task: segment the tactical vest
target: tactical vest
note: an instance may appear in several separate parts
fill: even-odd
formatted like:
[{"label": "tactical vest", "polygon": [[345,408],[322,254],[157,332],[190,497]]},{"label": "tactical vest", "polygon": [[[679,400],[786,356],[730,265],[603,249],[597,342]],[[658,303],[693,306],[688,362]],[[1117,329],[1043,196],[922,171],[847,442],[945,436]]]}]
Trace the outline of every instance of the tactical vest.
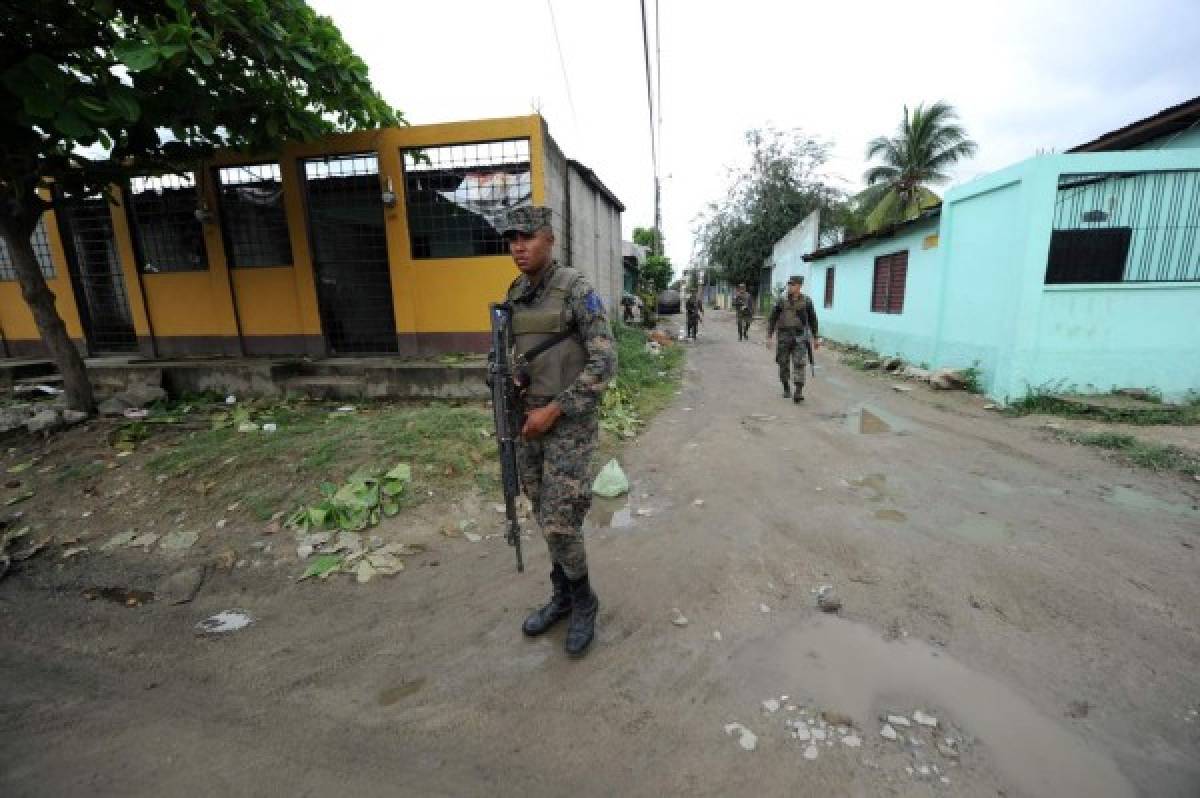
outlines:
[{"label": "tactical vest", "polygon": [[780,302],[781,312],[777,324],[778,329],[787,330],[808,331],[808,317],[807,313],[808,297],[802,295],[799,299],[794,301],[787,297]]},{"label": "tactical vest", "polygon": [[[522,294],[518,289],[519,279],[509,290],[508,299],[512,302],[513,314],[512,326],[515,342],[515,353],[518,358],[537,345],[570,328],[572,323],[567,301],[568,291],[573,282],[581,276],[575,269],[557,266],[541,296],[532,303],[517,301]],[[587,352],[577,335],[573,335],[538,355],[528,366],[531,381],[527,392],[531,397],[552,398],[566,390],[577,378],[586,364]]]}]

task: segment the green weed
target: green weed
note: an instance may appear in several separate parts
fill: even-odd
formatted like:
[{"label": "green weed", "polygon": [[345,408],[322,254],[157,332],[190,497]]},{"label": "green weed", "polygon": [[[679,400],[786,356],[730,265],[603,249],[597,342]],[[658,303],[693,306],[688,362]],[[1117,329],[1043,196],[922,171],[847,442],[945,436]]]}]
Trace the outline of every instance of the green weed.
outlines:
[{"label": "green weed", "polygon": [[1077,444],[1097,447],[1115,452],[1120,457],[1131,464],[1157,471],[1174,471],[1190,476],[1200,475],[1200,457],[1175,446],[1159,444],[1140,440],[1131,435],[1110,432],[1092,433],[1082,433],[1060,432],[1058,437]]}]

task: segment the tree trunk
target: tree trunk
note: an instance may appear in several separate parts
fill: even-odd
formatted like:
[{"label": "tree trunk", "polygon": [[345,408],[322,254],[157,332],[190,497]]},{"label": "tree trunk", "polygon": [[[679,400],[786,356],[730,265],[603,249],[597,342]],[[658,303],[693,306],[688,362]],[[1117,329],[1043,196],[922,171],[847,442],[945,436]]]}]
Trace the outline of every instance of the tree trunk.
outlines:
[{"label": "tree trunk", "polygon": [[41,270],[32,247],[31,236],[37,222],[37,214],[26,218],[0,215],[0,235],[8,246],[23,297],[31,311],[43,342],[63,378],[67,405],[70,409],[91,414],[95,413],[95,399],[81,354],[68,336],[65,325],[56,308],[55,295],[50,289]]}]

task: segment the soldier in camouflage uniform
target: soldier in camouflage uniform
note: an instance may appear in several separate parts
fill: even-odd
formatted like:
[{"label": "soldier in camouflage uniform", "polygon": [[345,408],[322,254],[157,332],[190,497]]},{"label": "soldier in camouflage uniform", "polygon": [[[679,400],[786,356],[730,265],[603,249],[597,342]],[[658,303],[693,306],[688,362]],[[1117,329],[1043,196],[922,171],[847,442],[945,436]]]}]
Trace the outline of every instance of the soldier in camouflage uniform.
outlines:
[{"label": "soldier in camouflage uniform", "polygon": [[[806,344],[810,342],[814,349],[820,347],[817,337],[818,321],[811,299],[802,292],[803,277],[796,275],[788,279],[787,294],[775,304],[768,319],[767,347],[771,346],[771,341],[778,327],[779,338],[776,350],[776,360],[785,398],[791,396],[796,404],[804,400],[803,389],[805,384],[809,353]],[[795,388],[791,388],[791,378],[795,379]]]},{"label": "soldier in camouflage uniform", "polygon": [[753,318],[753,300],[746,288],[746,284],[739,284],[734,295],[732,304],[736,314],[737,326],[739,340],[748,340],[748,330]]},{"label": "soldier in camouflage uniform", "polygon": [[514,349],[517,356],[554,337],[563,338],[528,364],[528,386],[524,395],[525,416],[518,453],[520,477],[552,557],[551,601],[528,616],[522,627],[526,635],[538,636],[562,619],[570,615],[564,650],[572,657],[582,656],[593,639],[598,600],[591,587],[582,529],[591,501],[590,461],[598,439],[598,405],[616,369],[616,349],[603,303],[581,272],[562,266],[551,258],[554,242],[551,208],[532,206],[511,210],[500,230],[521,273],[506,296],[513,306]]}]

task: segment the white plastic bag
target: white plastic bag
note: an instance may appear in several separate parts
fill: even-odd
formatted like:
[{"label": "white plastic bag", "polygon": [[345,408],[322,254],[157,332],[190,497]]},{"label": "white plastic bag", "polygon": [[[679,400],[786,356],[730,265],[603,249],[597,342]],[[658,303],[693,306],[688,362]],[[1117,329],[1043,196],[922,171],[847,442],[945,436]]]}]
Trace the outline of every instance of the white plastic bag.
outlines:
[{"label": "white plastic bag", "polygon": [[593,483],[593,492],[598,495],[607,498],[617,497],[628,492],[629,488],[628,479],[616,459],[612,459],[600,470]]}]

